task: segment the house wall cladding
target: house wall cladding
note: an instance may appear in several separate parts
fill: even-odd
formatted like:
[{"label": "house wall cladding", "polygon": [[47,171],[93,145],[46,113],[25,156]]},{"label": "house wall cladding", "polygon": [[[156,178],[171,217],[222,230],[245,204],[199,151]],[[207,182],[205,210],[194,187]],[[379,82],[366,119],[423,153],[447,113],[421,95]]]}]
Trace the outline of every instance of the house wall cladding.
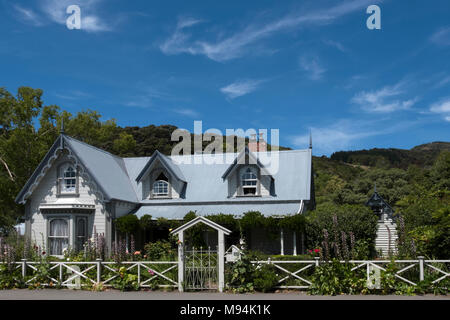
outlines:
[{"label": "house wall cladding", "polygon": [[391,253],[397,253],[397,241],[398,237],[395,222],[390,218],[386,218],[382,217],[378,222],[377,231],[377,235],[375,243],[375,247],[377,251],[381,251],[383,256],[387,256]]},{"label": "house wall cladding", "polygon": [[[57,195],[58,166],[71,161],[65,155],[61,155],[55,161],[35,189],[30,200],[30,209],[29,213],[31,217],[30,232],[28,233],[33,241],[46,248],[47,230],[47,218],[57,216],[66,217],[70,214],[59,213],[56,209],[49,214],[43,214],[39,208],[42,204],[55,204],[62,198]],[[88,215],[88,236],[91,237],[95,225],[96,233],[105,233],[105,210],[104,206],[99,200],[96,194],[90,190],[91,188],[83,176],[79,175],[79,196],[71,198],[69,197],[63,197],[66,199],[73,199],[84,204],[91,204],[95,205],[95,212]],[[72,233],[74,229],[72,221],[69,222],[69,242],[72,246]]]}]

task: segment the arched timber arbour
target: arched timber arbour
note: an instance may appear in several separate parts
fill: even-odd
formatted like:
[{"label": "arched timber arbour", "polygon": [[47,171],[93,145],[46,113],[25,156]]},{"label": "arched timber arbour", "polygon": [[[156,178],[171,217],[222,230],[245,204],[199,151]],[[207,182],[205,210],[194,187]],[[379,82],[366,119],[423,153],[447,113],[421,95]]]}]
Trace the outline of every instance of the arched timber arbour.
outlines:
[{"label": "arched timber arbour", "polygon": [[171,232],[171,234],[177,234],[179,242],[178,245],[178,277],[179,291],[182,292],[183,290],[184,274],[185,270],[184,257],[184,231],[185,231],[199,223],[203,223],[208,226],[214,229],[218,232],[218,248],[217,257],[219,268],[218,274],[219,284],[219,291],[223,293],[224,285],[224,264],[225,248],[224,235],[229,235],[231,231],[216,223],[202,216],[199,216],[194,219],[190,221],[176,229]]}]

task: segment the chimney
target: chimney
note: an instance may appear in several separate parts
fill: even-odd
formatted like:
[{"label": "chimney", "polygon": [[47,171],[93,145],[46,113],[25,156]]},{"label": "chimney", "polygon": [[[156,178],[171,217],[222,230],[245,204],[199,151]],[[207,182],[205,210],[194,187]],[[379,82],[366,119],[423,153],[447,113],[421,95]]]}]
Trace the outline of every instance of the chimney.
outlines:
[{"label": "chimney", "polygon": [[249,141],[248,146],[250,152],[257,152],[258,150],[258,143],[256,139],[256,134],[251,134],[250,137]]},{"label": "chimney", "polygon": [[258,151],[262,152],[266,152],[267,150],[267,144],[265,140],[264,139],[264,135],[263,133],[259,133],[258,150]]},{"label": "chimney", "polygon": [[248,145],[249,151],[254,152],[266,152],[267,150],[267,144],[263,137],[263,133],[259,133],[259,137],[257,142],[256,138],[256,134],[251,134],[250,137]]}]

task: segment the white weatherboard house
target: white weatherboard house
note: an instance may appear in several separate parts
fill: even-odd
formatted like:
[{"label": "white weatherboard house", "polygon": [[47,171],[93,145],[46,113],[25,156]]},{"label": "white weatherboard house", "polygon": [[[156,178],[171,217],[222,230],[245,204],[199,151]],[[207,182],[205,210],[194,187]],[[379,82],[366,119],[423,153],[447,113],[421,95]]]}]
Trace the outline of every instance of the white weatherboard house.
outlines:
[{"label": "white weatherboard house", "polygon": [[[301,214],[315,205],[312,178],[312,148],[304,150],[265,152],[265,143],[252,143],[238,154],[227,154],[231,161],[218,164],[209,164],[204,161],[210,155],[166,156],[156,151],[151,157],[121,158],[70,137],[62,132],[17,197],[16,202],[25,205],[25,235],[37,243],[45,245],[51,255],[61,255],[65,247],[79,248],[96,232],[104,234],[109,250],[116,236],[114,219],[132,213],[140,217],[148,213],[153,218],[182,219],[190,211],[196,211],[197,215],[228,214],[240,215],[249,211],[258,211],[265,215]],[[275,249],[288,254],[294,253],[301,240],[292,233],[285,232]],[[272,170],[263,163],[261,155],[279,157],[278,170]],[[266,238],[263,230],[252,235],[252,246],[257,247]]]}]

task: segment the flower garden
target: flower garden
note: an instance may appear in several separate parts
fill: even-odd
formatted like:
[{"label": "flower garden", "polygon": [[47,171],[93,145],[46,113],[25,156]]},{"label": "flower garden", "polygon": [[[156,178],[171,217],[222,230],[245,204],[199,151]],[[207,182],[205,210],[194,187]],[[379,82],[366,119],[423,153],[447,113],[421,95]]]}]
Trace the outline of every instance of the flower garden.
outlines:
[{"label": "flower garden", "polygon": [[[333,215],[328,229],[324,229],[320,243],[309,240],[308,244],[317,244],[300,255],[271,255],[243,248],[241,257],[238,261],[225,263],[225,290],[230,293],[271,292],[282,290],[306,290],[309,294],[322,295],[355,294],[399,294],[403,295],[426,294],[447,294],[450,283],[449,260],[417,256],[417,249],[410,245],[400,232],[398,251],[386,259],[369,255],[370,244],[367,238],[357,239],[358,230],[346,232],[340,228],[340,222],[337,215]],[[16,233],[12,233],[0,239],[0,289],[27,288],[31,289],[52,288],[67,288],[98,291],[115,289],[123,291],[140,290],[175,290],[179,287],[178,278],[178,247],[184,245],[174,237],[148,242],[138,248],[133,233],[126,237],[122,236],[112,244],[111,252],[108,252],[105,240],[102,234],[97,234],[85,244],[83,250],[77,252],[70,248],[65,249],[63,257],[50,256],[44,247],[31,242]],[[239,221],[240,229],[233,229],[246,238],[246,229],[256,226],[264,227],[269,221],[257,214],[252,212]],[[196,244],[201,240],[202,226],[198,225],[189,230],[190,245]],[[304,228],[306,223],[302,220],[290,220],[291,228]],[[235,221],[222,216],[217,218],[232,228]],[[122,231],[132,231],[130,224],[122,223]],[[175,226],[164,223],[167,233]],[[287,222],[281,220],[276,223],[287,226]]]}]

